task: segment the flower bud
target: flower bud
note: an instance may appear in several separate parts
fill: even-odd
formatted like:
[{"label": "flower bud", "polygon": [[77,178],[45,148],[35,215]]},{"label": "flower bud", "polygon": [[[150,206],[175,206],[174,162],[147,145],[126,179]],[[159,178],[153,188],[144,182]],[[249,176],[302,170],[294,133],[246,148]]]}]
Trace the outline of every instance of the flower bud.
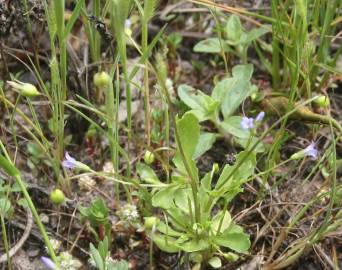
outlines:
[{"label": "flower bud", "polygon": [[65,200],[65,197],[63,192],[59,189],[57,189],[53,190],[50,194],[50,199],[54,204],[58,205],[62,204]]},{"label": "flower bud", "polygon": [[37,96],[41,95],[40,94],[35,86],[29,83],[25,83],[18,81],[19,82],[11,81],[7,81],[8,84],[16,90],[22,95],[29,98]]},{"label": "flower bud", "polygon": [[146,217],[144,218],[145,222],[145,227],[147,230],[151,230],[153,227],[154,226],[158,225],[159,221],[160,220],[156,217],[152,216],[150,217]]},{"label": "flower bud", "polygon": [[93,78],[93,81],[96,87],[100,87],[99,88],[107,86],[110,83],[111,79],[108,73],[103,71],[95,74]]},{"label": "flower bud", "polygon": [[235,262],[236,261],[240,258],[239,257],[237,254],[230,252],[226,253],[223,254],[223,255],[226,260]]},{"label": "flower bud", "polygon": [[258,96],[257,92],[255,92],[251,94],[251,98],[252,102],[256,102],[258,97]]},{"label": "flower bud", "polygon": [[291,155],[290,160],[297,160],[303,158],[305,156],[304,151],[301,150],[301,151],[295,153]]},{"label": "flower bud", "polygon": [[125,22],[124,29],[125,33],[127,36],[131,36],[132,35],[132,31],[131,27],[132,23],[130,19],[126,19]]},{"label": "flower bud", "polygon": [[315,102],[313,103],[319,107],[324,108],[329,107],[330,103],[329,97],[328,97],[324,95],[320,95],[312,102]]},{"label": "flower bud", "polygon": [[153,153],[147,150],[145,153],[144,158],[144,162],[149,165],[153,163],[155,159],[155,157]]},{"label": "flower bud", "polygon": [[214,173],[216,173],[216,175],[219,171],[219,167],[218,163],[214,163],[213,166]]}]

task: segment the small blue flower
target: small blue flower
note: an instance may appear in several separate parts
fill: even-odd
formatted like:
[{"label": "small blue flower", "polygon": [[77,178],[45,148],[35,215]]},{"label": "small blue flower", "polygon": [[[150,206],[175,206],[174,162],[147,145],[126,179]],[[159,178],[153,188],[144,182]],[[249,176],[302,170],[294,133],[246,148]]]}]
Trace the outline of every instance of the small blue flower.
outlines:
[{"label": "small blue flower", "polygon": [[62,162],[62,166],[65,168],[70,169],[74,169],[77,165],[77,160],[70,156],[68,152],[65,153],[65,158]]},{"label": "small blue flower", "polygon": [[42,256],[41,259],[42,263],[45,265],[46,269],[52,270],[56,269],[56,265],[55,264],[50,258]]},{"label": "small blue flower", "polygon": [[309,156],[313,158],[311,159],[317,159],[318,153],[318,149],[317,151],[316,146],[314,142],[313,142],[303,150],[305,156]]},{"label": "small blue flower", "polygon": [[253,129],[255,125],[255,122],[261,122],[263,119],[265,115],[265,114],[262,110],[256,117],[255,119],[251,117],[251,118],[244,116],[241,121],[240,126],[241,124],[242,129],[246,130]]},{"label": "small blue flower", "polygon": [[263,119],[265,115],[265,112],[262,111],[256,116],[255,121],[257,122],[261,122]]},{"label": "small blue flower", "polygon": [[241,123],[240,124],[242,128],[246,130],[251,129],[255,128],[254,127],[254,120],[253,118],[249,118],[245,116],[242,119]]}]

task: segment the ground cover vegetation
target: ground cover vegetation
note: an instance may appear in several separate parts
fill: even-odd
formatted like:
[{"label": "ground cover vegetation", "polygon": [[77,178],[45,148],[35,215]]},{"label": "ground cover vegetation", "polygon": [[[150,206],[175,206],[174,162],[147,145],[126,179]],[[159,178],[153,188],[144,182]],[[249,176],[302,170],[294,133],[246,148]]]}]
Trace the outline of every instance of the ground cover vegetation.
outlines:
[{"label": "ground cover vegetation", "polygon": [[338,0],[272,0],[268,1],[158,0],[5,0],[0,3],[0,245],[0,269],[56,269],[63,270],[86,269],[115,270],[138,269],[266,269],[342,269],[342,128],[341,124],[342,98],[342,2]]}]

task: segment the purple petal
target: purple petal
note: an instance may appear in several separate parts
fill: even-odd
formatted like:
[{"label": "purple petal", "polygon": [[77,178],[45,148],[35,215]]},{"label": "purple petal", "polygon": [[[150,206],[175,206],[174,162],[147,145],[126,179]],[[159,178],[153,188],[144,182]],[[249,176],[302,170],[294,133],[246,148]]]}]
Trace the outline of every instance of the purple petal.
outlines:
[{"label": "purple petal", "polygon": [[254,128],[254,120],[253,118],[249,118],[245,116],[242,119],[240,124],[243,129],[245,129],[245,130]]},{"label": "purple petal", "polygon": [[304,149],[304,152],[305,156],[309,156],[313,158],[313,159],[317,159],[318,154],[318,150],[315,147],[315,143],[312,142],[311,144]]},{"label": "purple petal", "polygon": [[256,116],[255,121],[260,122],[262,121],[265,115],[265,112],[262,111]]},{"label": "purple petal", "polygon": [[65,155],[65,159],[71,162],[76,162],[76,159],[70,156],[68,152],[66,152]]},{"label": "purple petal", "polygon": [[62,165],[64,168],[71,169],[75,168],[75,163],[71,162],[67,160],[63,160],[62,163]]},{"label": "purple petal", "polygon": [[55,264],[50,258],[42,256],[41,259],[42,263],[44,264],[47,269],[51,269],[52,270],[56,268],[56,265]]},{"label": "purple petal", "polygon": [[76,167],[77,160],[70,156],[68,152],[65,153],[65,158],[62,162],[62,166],[65,168],[70,169],[72,169]]}]

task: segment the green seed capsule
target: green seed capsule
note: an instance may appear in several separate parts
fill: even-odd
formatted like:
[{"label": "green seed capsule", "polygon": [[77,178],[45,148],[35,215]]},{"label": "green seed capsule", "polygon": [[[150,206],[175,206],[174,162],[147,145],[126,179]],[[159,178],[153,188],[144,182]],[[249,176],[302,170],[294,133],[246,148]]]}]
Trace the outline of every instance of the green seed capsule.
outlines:
[{"label": "green seed capsule", "polygon": [[145,163],[149,165],[153,163],[155,159],[155,157],[153,153],[147,150],[145,153],[144,158]]},{"label": "green seed capsule", "polygon": [[219,167],[218,163],[214,163],[213,166],[214,173],[216,173],[216,175],[219,171]]},{"label": "green seed capsule", "polygon": [[319,95],[313,102],[319,107],[324,108],[328,107],[330,104],[330,102],[329,97],[328,97],[324,95]]},{"label": "green seed capsule", "polygon": [[111,81],[111,79],[108,73],[103,71],[95,74],[93,78],[93,83],[94,81],[95,86],[100,88],[103,87],[108,86],[108,85]]},{"label": "green seed capsule", "polygon": [[32,97],[39,96],[40,94],[35,86],[29,83],[18,82],[12,81],[7,81],[8,84],[16,90],[23,96],[30,98]]},{"label": "green seed capsule", "polygon": [[59,189],[57,189],[53,190],[50,194],[50,198],[51,202],[52,202],[57,205],[58,205],[62,204],[65,200],[65,196],[63,192]]}]

